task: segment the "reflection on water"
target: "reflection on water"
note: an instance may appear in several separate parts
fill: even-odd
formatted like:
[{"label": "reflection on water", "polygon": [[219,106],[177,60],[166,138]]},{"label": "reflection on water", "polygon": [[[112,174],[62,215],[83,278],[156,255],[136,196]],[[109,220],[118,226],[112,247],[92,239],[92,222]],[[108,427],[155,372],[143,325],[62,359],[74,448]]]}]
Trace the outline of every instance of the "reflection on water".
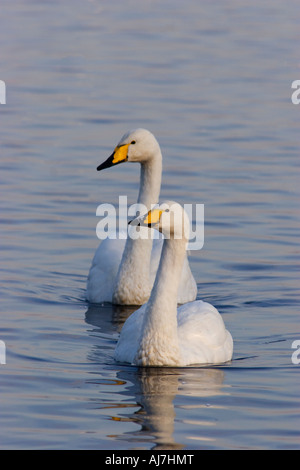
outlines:
[{"label": "reflection on water", "polygon": [[120,332],[125,321],[137,308],[136,306],[114,305],[108,303],[100,306],[95,304],[90,304],[86,312],[85,317],[86,322],[93,325],[97,327],[101,330],[106,326],[111,323],[115,326],[117,331]]},{"label": "reflection on water", "polygon": [[[220,368],[186,368],[182,369],[170,368],[139,368],[127,366],[121,366],[116,378],[113,382],[116,387],[126,385],[122,395],[122,402],[104,403],[99,401],[99,406],[112,410],[111,419],[117,422],[129,422],[137,424],[139,429],[133,433],[127,432],[123,435],[109,435],[110,438],[126,440],[131,443],[151,442],[153,445],[152,449],[160,450],[167,449],[183,449],[184,445],[176,441],[173,436],[176,416],[174,404],[174,399],[181,396],[194,398],[192,405],[183,404],[181,408],[197,409],[202,406],[206,408],[209,398],[225,393],[222,391],[224,376],[224,371]],[[98,306],[94,305],[89,307],[86,313],[86,322],[97,328],[99,336],[105,328],[105,322],[112,321],[119,332],[123,323],[136,307],[128,307],[108,305]],[[93,350],[92,357],[95,362],[99,362],[99,357],[104,353],[97,348]],[[122,413],[125,408],[127,412],[125,417],[113,415],[116,410]],[[103,386],[103,381],[95,378],[89,382]],[[139,408],[132,413],[128,414],[128,408]]]},{"label": "reflection on water", "polygon": [[[145,440],[153,442],[153,449],[159,450],[166,449],[183,449],[184,445],[176,441],[173,435],[174,431],[176,415],[174,403],[174,399],[180,395],[187,396],[191,395],[195,398],[201,399],[209,397],[219,393],[222,385],[223,373],[221,370],[212,370],[208,369],[184,371],[173,369],[167,370],[159,368],[136,370],[134,374],[122,371],[117,376],[131,382],[132,384],[128,391],[129,396],[134,395],[136,402],[141,408],[130,417],[131,420],[140,425],[141,429],[132,436],[128,435],[126,436],[131,442],[135,439],[139,441]],[[201,403],[198,399],[197,407]],[[120,438],[124,439],[124,437],[118,436]]]},{"label": "reflection on water", "polygon": [[[106,434],[107,439],[117,442],[116,446],[127,444],[126,448],[165,449],[183,449],[249,448],[255,434],[254,448],[263,448],[269,439],[268,427],[273,426],[283,414],[289,417],[290,437],[291,448],[297,446],[298,436],[296,386],[297,379],[288,357],[284,359],[289,353],[289,338],[281,335],[274,335],[250,337],[254,317],[249,315],[247,321],[240,325],[241,330],[249,330],[249,341],[242,341],[242,332],[237,340],[235,355],[231,364],[212,367],[162,368],[139,368],[117,364],[112,361],[113,352],[123,323],[136,307],[118,307],[107,304],[100,306],[90,306],[86,312],[86,321],[93,329],[88,331],[93,341],[93,346],[87,355],[94,364],[108,364],[100,373],[93,373],[87,384],[93,384],[96,395],[92,398],[93,407],[101,411],[114,425]],[[264,422],[260,429],[251,430],[251,419],[255,423],[260,420],[264,415]],[[288,400],[284,392],[286,379],[290,382],[292,393]],[[275,424],[273,438],[278,439],[282,432]],[[109,324],[113,326],[114,333],[106,334]],[[253,377],[259,377],[259,386],[253,383]],[[235,385],[227,378],[233,375]],[[235,442],[237,429],[239,445]],[[264,323],[262,323],[259,331],[264,331]],[[269,398],[277,389],[273,400]],[[249,419],[245,420],[245,412]],[[259,318],[264,322],[264,317]]]},{"label": "reflection on water", "polygon": [[[104,403],[99,401],[99,406],[111,411],[110,419],[116,422],[125,422],[138,425],[138,429],[132,432],[126,432],[122,434],[109,434],[109,438],[128,442],[131,447],[138,443],[151,444],[151,449],[159,450],[184,449],[184,445],[174,437],[175,422],[177,413],[175,409],[174,400],[180,400],[180,396],[194,398],[194,405],[182,405],[182,409],[188,409],[189,414],[195,410],[198,415],[199,408],[209,407],[208,401],[211,397],[221,394],[224,375],[223,370],[205,369],[196,369],[184,370],[153,368],[137,370],[127,368],[117,374],[118,378],[115,382],[116,387],[126,384],[126,390],[122,394],[122,400],[119,404],[115,401]],[[194,420],[189,422],[186,418],[182,421],[193,425],[189,438],[200,439],[199,430],[204,427],[204,421]],[[212,440],[209,436],[205,437],[205,429],[200,440]],[[103,384],[95,379],[93,383]],[[214,425],[213,421],[208,421],[209,425]],[[130,409],[135,409],[131,414]]]}]

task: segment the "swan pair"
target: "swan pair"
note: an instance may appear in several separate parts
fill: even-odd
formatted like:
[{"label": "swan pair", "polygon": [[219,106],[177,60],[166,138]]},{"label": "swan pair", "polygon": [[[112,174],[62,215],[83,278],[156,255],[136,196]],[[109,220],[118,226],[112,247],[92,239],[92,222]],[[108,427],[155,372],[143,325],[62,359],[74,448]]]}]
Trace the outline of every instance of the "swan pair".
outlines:
[{"label": "swan pair", "polygon": [[[125,135],[118,144],[113,153],[97,170],[101,170],[126,161],[141,162],[140,188],[138,201],[146,206],[148,212],[132,221],[132,226],[138,226],[140,230],[156,229],[164,235],[164,240],[154,240],[153,247],[151,237],[137,239],[127,238],[126,243],[122,240],[104,240],[97,249],[90,271],[87,284],[87,299],[92,302],[112,301],[117,304],[142,305],[124,323],[115,352],[115,360],[141,366],[167,366],[180,367],[194,364],[223,363],[232,359],[233,341],[218,311],[210,304],[196,300],[197,286],[189,266],[186,249],[188,240],[189,220],[184,210],[177,202],[169,201],[150,209],[158,201],[161,183],[162,159],[159,144],[151,133],[143,129],[138,129]],[[177,303],[185,304],[177,309]]]},{"label": "swan pair", "polygon": [[[160,258],[163,240],[159,239],[152,240],[147,229],[146,234],[138,239],[127,238],[127,240],[119,239],[104,239],[96,251],[89,274],[87,284],[87,300],[92,303],[110,302],[121,305],[142,305],[148,300],[152,289]],[[139,194],[137,202],[145,208],[145,212],[149,211],[154,204],[158,203],[161,185],[162,167],[162,156],[159,144],[151,132],[144,129],[137,129],[124,135],[109,158],[96,169],[100,171],[127,161],[140,163],[141,169]],[[197,293],[197,285],[190,268],[187,256],[185,256],[177,298],[177,303],[182,304],[195,300]]]}]

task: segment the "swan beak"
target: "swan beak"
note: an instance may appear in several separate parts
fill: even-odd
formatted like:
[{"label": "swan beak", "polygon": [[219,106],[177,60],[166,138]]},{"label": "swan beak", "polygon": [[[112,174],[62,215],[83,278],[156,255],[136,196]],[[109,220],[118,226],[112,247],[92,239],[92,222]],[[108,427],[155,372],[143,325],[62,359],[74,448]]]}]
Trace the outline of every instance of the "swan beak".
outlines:
[{"label": "swan beak", "polygon": [[128,157],[128,148],[130,144],[125,144],[115,148],[114,152],[112,154],[105,162],[101,164],[97,167],[97,171],[100,171],[104,169],[109,168],[117,164],[127,161]]},{"label": "swan beak", "polygon": [[147,227],[152,228],[156,228],[158,227],[161,215],[164,211],[157,209],[152,209],[145,215],[141,217],[137,217],[137,218],[129,222],[129,225]]},{"label": "swan beak", "polygon": [[146,226],[154,228],[158,227],[160,219],[161,216],[164,211],[157,209],[153,209],[148,212],[148,214],[144,217],[143,224],[145,226]]}]

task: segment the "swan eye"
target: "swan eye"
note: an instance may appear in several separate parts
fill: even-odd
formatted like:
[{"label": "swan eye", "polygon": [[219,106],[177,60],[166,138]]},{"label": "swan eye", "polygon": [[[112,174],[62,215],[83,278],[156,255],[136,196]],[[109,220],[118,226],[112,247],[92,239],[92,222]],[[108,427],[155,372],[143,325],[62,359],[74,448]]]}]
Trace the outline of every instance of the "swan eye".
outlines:
[{"label": "swan eye", "polygon": [[169,212],[171,211],[168,209],[167,208],[164,212],[168,213]]},{"label": "swan eye", "polygon": [[136,141],[134,140],[130,143],[132,144],[136,144]]}]

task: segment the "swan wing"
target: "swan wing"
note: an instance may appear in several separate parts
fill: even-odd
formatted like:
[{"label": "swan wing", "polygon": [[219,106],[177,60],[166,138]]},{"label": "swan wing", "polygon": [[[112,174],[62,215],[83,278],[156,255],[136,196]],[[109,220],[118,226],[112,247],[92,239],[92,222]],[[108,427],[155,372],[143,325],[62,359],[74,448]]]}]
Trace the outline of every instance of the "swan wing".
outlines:
[{"label": "swan wing", "polygon": [[178,332],[179,342],[183,363],[186,365],[190,364],[211,363],[222,363],[231,360],[233,349],[233,343],[231,335],[226,329],[222,318],[217,309],[210,304],[202,301],[195,301],[179,307],[178,312]]},{"label": "swan wing", "polygon": [[87,281],[86,296],[88,301],[92,303],[112,302],[112,298],[115,280],[118,272],[126,241],[125,239],[111,239],[107,238],[100,243],[95,253],[89,273]]},{"label": "swan wing", "polygon": [[133,364],[137,352],[139,347],[141,334],[142,333],[143,323],[144,316],[147,304],[145,304],[130,315],[123,325],[117,345],[115,350],[114,357],[117,362],[123,362]]}]

